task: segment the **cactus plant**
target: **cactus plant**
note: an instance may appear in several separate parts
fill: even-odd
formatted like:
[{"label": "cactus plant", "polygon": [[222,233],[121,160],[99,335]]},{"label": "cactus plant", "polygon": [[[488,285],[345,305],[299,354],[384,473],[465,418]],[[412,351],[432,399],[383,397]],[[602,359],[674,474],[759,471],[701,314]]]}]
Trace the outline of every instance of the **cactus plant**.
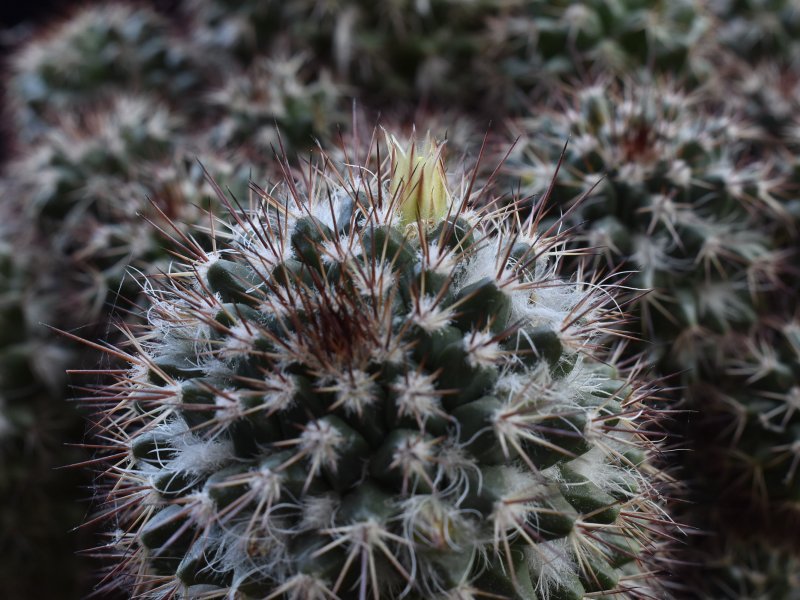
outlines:
[{"label": "cactus plant", "polygon": [[[79,503],[84,493],[80,486],[90,486],[90,477],[78,470],[53,469],[83,459],[82,453],[73,448],[64,448],[64,434],[79,441],[84,426],[67,403],[54,403],[51,398],[66,395],[66,369],[72,356],[68,344],[54,338],[40,322],[57,312],[56,279],[49,276],[47,246],[32,228],[26,227],[16,205],[5,200],[0,207],[0,473],[0,552],[5,558],[0,565],[0,578],[4,583],[4,593],[11,598],[31,597],[31,580],[39,580],[35,590],[43,596],[65,598],[77,597],[88,579],[89,561],[75,553],[91,543],[87,530],[76,531],[89,505]],[[41,581],[41,563],[49,564],[47,581]]]},{"label": "cactus plant", "polygon": [[666,70],[681,70],[699,76],[704,71],[691,52],[709,26],[702,8],[692,1],[646,3],[637,0],[578,2],[571,0],[552,2],[512,0],[483,0],[472,2],[395,0],[382,5],[354,0],[333,3],[317,0],[299,0],[283,3],[240,2],[233,11],[223,0],[187,0],[183,11],[196,20],[202,46],[224,51],[235,50],[246,64],[258,53],[281,45],[312,54],[314,63],[328,66],[361,97],[399,102],[425,100],[444,101],[472,109],[502,106],[515,111],[526,105],[530,91],[545,92],[554,81],[603,68],[619,73],[644,67]]},{"label": "cactus plant", "polygon": [[[693,590],[691,596],[700,600],[717,600],[724,598],[743,600],[794,600],[800,597],[800,563],[795,555],[785,548],[768,544],[762,539],[751,537],[750,539],[734,541],[729,540],[723,541],[717,540],[709,545],[718,547],[706,548],[703,554],[697,556],[697,560],[703,562],[705,573],[702,588]],[[710,562],[708,556],[716,557]]]},{"label": "cactus plant", "polygon": [[83,8],[70,17],[54,25],[39,36],[26,41],[19,51],[12,56],[7,98],[16,113],[16,120],[23,143],[34,139],[65,114],[96,102],[100,94],[157,90],[166,97],[175,99],[196,90],[202,81],[198,62],[192,56],[189,47],[170,32],[168,21],[150,9],[121,3]]},{"label": "cactus plant", "polygon": [[716,41],[750,61],[760,58],[785,59],[797,58],[800,50],[797,41],[800,31],[800,10],[794,0],[709,0],[708,8],[715,21]]},{"label": "cactus plant", "polygon": [[644,564],[653,544],[657,472],[648,463],[646,391],[614,367],[592,359],[593,348],[617,317],[617,309],[605,309],[607,288],[594,282],[556,278],[560,239],[536,230],[537,218],[520,224],[513,210],[472,209],[482,194],[466,177],[459,189],[446,179],[439,145],[404,147],[390,136],[381,163],[351,161],[335,169],[327,158],[296,180],[284,164],[285,178],[247,210],[234,210],[229,222],[219,224],[213,252],[191,244],[187,264],[176,269],[163,287],[150,287],[149,325],[126,349],[112,350],[132,365],[99,398],[107,407],[96,417],[109,446],[109,510],[116,528],[109,546],[128,566],[124,587],[146,597],[168,597],[177,593],[277,598],[473,598],[495,594],[516,598],[583,598],[585,593],[613,592],[632,597],[651,586]]},{"label": "cactus plant", "polygon": [[[567,110],[548,112],[516,125],[525,136],[518,156],[513,157],[511,171],[522,178],[523,189],[538,194],[548,185],[547,162],[568,144],[553,196],[566,206],[591,189],[590,197],[575,208],[574,223],[581,222],[588,243],[597,249],[592,263],[631,271],[632,313],[639,319],[632,348],[650,358],[658,374],[675,381],[675,397],[689,411],[676,427],[677,444],[697,452],[704,460],[688,458],[681,466],[684,479],[690,480],[693,505],[687,518],[702,528],[716,527],[727,536],[775,518],[789,504],[796,507],[800,480],[796,459],[798,412],[793,408],[799,362],[789,337],[797,291],[792,263],[797,223],[786,167],[774,168],[786,148],[766,145],[759,129],[734,112],[727,113],[698,92],[685,95],[661,83],[637,84],[630,82],[581,88],[566,99]],[[791,528],[785,526],[782,537],[792,537]]]},{"label": "cactus plant", "polygon": [[632,287],[654,291],[640,299],[641,331],[649,350],[662,364],[665,374],[687,368],[694,375],[714,368],[703,355],[703,348],[716,346],[706,332],[724,333],[755,322],[758,310],[752,302],[788,268],[785,251],[775,246],[772,233],[789,216],[782,205],[783,179],[773,171],[768,157],[757,158],[757,130],[743,118],[708,106],[699,94],[682,92],[669,83],[617,83],[601,82],[567,95],[564,110],[547,111],[529,120],[518,120],[514,131],[524,136],[509,164],[509,172],[519,178],[524,192],[541,195],[547,188],[553,171],[548,161],[559,155],[568,139],[565,158],[552,196],[565,205],[590,192],[590,197],[574,212],[576,221],[584,222],[587,244],[598,249],[593,261],[611,267],[625,263],[632,271]]}]

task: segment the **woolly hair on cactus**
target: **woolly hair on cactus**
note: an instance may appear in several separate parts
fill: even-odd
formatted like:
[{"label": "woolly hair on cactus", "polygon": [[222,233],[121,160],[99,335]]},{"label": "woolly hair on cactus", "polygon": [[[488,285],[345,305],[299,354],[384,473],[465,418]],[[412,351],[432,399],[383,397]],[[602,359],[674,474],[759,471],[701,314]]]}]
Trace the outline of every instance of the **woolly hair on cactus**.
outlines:
[{"label": "woolly hair on cactus", "polygon": [[122,3],[83,8],[69,18],[27,41],[11,58],[11,70],[7,93],[8,102],[16,110],[20,136],[25,143],[47,131],[48,126],[68,112],[94,102],[98,97],[108,92],[157,90],[168,98],[178,98],[197,88],[201,82],[199,62],[193,59],[187,45],[170,33],[168,21],[151,10]]},{"label": "woolly hair on cactus", "polygon": [[549,600],[590,596],[641,597],[656,585],[646,565],[662,521],[656,486],[659,475],[646,458],[653,447],[645,428],[654,415],[645,405],[647,391],[610,363],[598,363],[591,355],[620,315],[608,302],[613,290],[601,282],[557,279],[561,236],[536,229],[540,215],[523,222],[513,207],[495,210],[487,191],[466,174],[459,185],[446,180],[440,144],[403,146],[390,136],[387,145],[335,168],[327,157],[295,176],[284,163],[284,179],[246,210],[231,208],[231,222],[215,225],[217,245],[207,253],[186,236],[186,264],[175,268],[160,286],[150,282],[149,326],[125,348],[110,350],[132,366],[91,401],[106,406],[96,416],[109,453],[107,514],[116,528],[108,547],[121,562],[110,577],[138,597],[253,597],[274,599],[509,598]]}]

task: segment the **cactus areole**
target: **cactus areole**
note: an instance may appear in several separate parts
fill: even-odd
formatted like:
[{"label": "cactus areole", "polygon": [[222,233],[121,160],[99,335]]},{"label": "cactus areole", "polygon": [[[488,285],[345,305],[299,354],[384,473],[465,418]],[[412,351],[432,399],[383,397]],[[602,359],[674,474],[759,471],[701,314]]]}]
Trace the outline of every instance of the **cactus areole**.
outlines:
[{"label": "cactus areole", "polygon": [[640,567],[649,543],[654,506],[641,389],[591,357],[591,349],[619,315],[606,308],[610,290],[599,284],[556,278],[560,238],[537,230],[537,216],[522,222],[514,204],[501,210],[465,176],[459,186],[449,183],[437,145],[420,155],[388,136],[384,160],[311,168],[271,189],[215,227],[217,246],[209,253],[185,238],[188,259],[163,282],[150,285],[149,324],[126,355],[132,366],[108,390],[104,433],[118,448],[108,472],[116,522],[115,555],[125,557],[130,575],[121,585],[142,597],[317,599],[578,599],[613,591],[624,597],[649,584]]}]

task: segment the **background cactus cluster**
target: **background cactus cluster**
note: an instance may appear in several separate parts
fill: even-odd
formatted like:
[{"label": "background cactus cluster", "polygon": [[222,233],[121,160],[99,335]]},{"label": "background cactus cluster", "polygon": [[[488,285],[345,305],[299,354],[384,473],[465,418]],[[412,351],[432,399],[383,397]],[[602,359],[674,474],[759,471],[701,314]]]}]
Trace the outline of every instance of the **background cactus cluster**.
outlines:
[{"label": "background cactus cluster", "polygon": [[[3,71],[8,159],[0,176],[0,523],[0,572],[8,597],[79,597],[87,593],[92,571],[73,552],[100,544],[111,563],[100,593],[286,598],[517,597],[798,598],[800,586],[792,573],[800,548],[800,356],[798,294],[800,8],[794,0],[683,0],[676,2],[533,0],[252,1],[182,0],[168,14],[135,3],[97,2],[17,36]],[[431,128],[442,147],[375,143],[375,114],[402,139]],[[105,530],[105,542],[69,533],[84,519]],[[444,148],[454,164],[478,162],[473,172],[444,176]],[[688,525],[689,539],[666,548],[672,520]],[[112,521],[84,517],[92,494]],[[660,493],[665,478],[688,503],[671,504]],[[652,442],[665,418],[670,437],[660,446]],[[95,463],[87,450],[62,445],[83,442],[100,452]],[[365,336],[358,348],[340,346],[346,336]],[[700,577],[696,563],[713,564],[712,576]],[[45,582],[33,556],[50,564]]]}]

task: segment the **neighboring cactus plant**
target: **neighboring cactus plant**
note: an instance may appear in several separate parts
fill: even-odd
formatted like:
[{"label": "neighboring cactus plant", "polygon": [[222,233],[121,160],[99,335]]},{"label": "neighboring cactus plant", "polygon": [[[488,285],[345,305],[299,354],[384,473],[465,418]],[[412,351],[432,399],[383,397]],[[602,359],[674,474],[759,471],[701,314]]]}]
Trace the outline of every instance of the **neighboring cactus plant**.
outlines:
[{"label": "neighboring cactus plant", "polygon": [[598,72],[629,76],[642,68],[651,73],[667,73],[701,77],[704,73],[701,64],[696,64],[692,51],[707,32],[709,23],[700,5],[694,0],[665,1],[619,0],[592,0],[588,2],[535,0],[519,3],[523,10],[497,20],[493,33],[495,41],[493,53],[500,59],[504,70],[524,89],[535,85],[594,74]]},{"label": "neighboring cactus plant", "polygon": [[704,366],[713,372],[709,351],[717,346],[708,333],[722,334],[755,323],[758,310],[753,304],[769,285],[777,285],[780,273],[788,267],[786,252],[775,246],[771,233],[787,215],[779,201],[783,180],[775,176],[768,160],[753,159],[756,129],[740,118],[706,107],[700,96],[684,94],[665,84],[615,84],[606,82],[580,89],[568,96],[563,109],[543,112],[531,119],[518,121],[514,131],[523,137],[509,163],[509,172],[519,179],[523,192],[540,195],[547,189],[554,170],[550,163],[568,144],[552,197],[564,206],[591,192],[574,213],[575,222],[584,222],[587,245],[598,248],[594,261],[612,268],[623,264],[634,272],[629,281],[636,288],[653,291],[637,301],[646,347],[662,365],[664,375],[687,369],[702,376]]},{"label": "neighboring cactus plant", "polygon": [[587,281],[556,278],[560,240],[537,230],[538,216],[520,224],[514,211],[472,210],[483,194],[466,177],[458,191],[445,179],[440,146],[402,148],[390,137],[390,158],[333,168],[328,159],[297,181],[289,176],[247,211],[234,211],[227,229],[220,223],[213,253],[190,244],[187,259],[160,288],[150,288],[149,328],[131,340],[130,369],[98,399],[108,407],[97,415],[110,448],[109,512],[118,529],[109,548],[126,563],[131,577],[121,584],[146,598],[180,594],[305,600],[343,598],[583,598],[586,593],[636,597],[652,585],[645,565],[661,517],[654,501],[658,476],[645,458],[652,445],[643,427],[651,418],[644,389],[590,355],[619,314],[603,308],[612,289]]},{"label": "neighboring cactus plant", "polygon": [[[53,337],[41,321],[57,312],[57,279],[47,277],[49,256],[45,244],[30,227],[25,227],[16,206],[5,199],[0,208],[0,498],[0,554],[5,558],[0,565],[0,573],[5,595],[10,598],[31,598],[30,580],[38,580],[37,593],[52,598],[77,598],[88,582],[89,560],[75,553],[92,543],[87,530],[77,531],[89,505],[79,503],[86,493],[79,486],[90,486],[90,477],[76,469],[53,469],[85,458],[76,449],[64,447],[64,434],[80,441],[83,425],[71,406],[51,399],[66,395],[66,369],[72,356],[68,344]],[[42,582],[41,566],[47,564],[48,577]]]},{"label": "neighboring cactus plant", "polygon": [[469,108],[518,109],[526,105],[529,91],[545,92],[554,81],[603,68],[619,73],[645,67],[666,70],[684,70],[694,74],[696,67],[691,52],[707,29],[708,21],[693,1],[656,2],[596,0],[592,2],[560,1],[483,0],[472,2],[398,0],[381,4],[352,0],[334,3],[317,0],[299,0],[283,3],[242,2],[226,13],[223,0],[186,0],[183,12],[198,21],[199,43],[223,50],[236,48],[247,64],[256,52],[283,46],[311,53],[314,63],[328,66],[341,77],[342,83],[352,86],[357,96],[393,101],[444,100]]},{"label": "neighboring cactus plant", "polygon": [[[596,86],[579,90],[567,100],[568,110],[546,112],[516,126],[525,134],[510,168],[527,192],[540,193],[549,185],[547,161],[560,154],[569,140],[552,197],[565,206],[592,191],[574,210],[572,222],[583,229],[588,244],[598,249],[592,263],[631,271],[630,286],[649,293],[632,298],[631,311],[640,323],[632,333],[641,341],[631,346],[655,367],[654,374],[671,380],[688,413],[676,429],[676,444],[694,450],[681,467],[694,501],[688,520],[701,528],[720,527],[725,536],[777,517],[787,504],[797,506],[800,478],[798,445],[800,423],[796,395],[800,366],[789,336],[780,329],[798,296],[792,264],[797,226],[786,170],[771,167],[785,149],[768,146],[757,137],[759,129],[695,95],[683,96],[659,84],[628,84]],[[792,537],[791,528],[785,527],[782,536]]]},{"label": "neighboring cactus plant", "polygon": [[[697,561],[703,563],[704,575],[702,579],[702,588],[692,590],[690,597],[699,600],[720,600],[720,598],[742,600],[797,600],[800,596],[800,561],[791,551],[768,544],[757,538],[752,538],[745,541],[727,541],[726,545],[718,542],[719,548],[708,550],[697,556]],[[718,557],[709,562],[708,556]]]},{"label": "neighboring cactus plant", "polygon": [[170,33],[168,20],[147,8],[120,3],[85,8],[41,35],[30,40],[12,57],[7,99],[16,113],[18,132],[23,142],[30,141],[68,113],[96,102],[100,94],[157,90],[167,98],[184,98],[199,86],[202,80],[198,66],[186,44]]},{"label": "neighboring cactus plant", "polygon": [[693,404],[698,406],[704,401],[733,415],[732,421],[726,424],[735,445],[734,450],[706,445],[711,436],[705,437],[706,443],[701,442],[701,451],[711,458],[722,451],[725,461],[711,460],[712,464],[723,464],[729,471],[724,474],[726,480],[733,482],[736,490],[753,490],[758,496],[782,500],[795,505],[800,504],[800,320],[781,321],[777,316],[770,321],[743,334],[733,334],[727,342],[730,346],[725,353],[724,374],[713,386],[698,386]]},{"label": "neighboring cactus plant", "polygon": [[[212,189],[204,182],[203,166],[240,199],[247,199],[249,176],[259,182],[260,176],[245,169],[245,160],[230,152],[220,155],[206,148],[191,149],[205,140],[188,136],[184,119],[148,97],[118,97],[105,111],[94,112],[64,122],[58,130],[54,128],[8,167],[7,183],[16,204],[25,211],[30,222],[50,244],[59,262],[69,262],[72,280],[66,287],[76,290],[80,287],[82,312],[71,306],[69,327],[77,326],[79,317],[96,316],[115,293],[129,299],[140,291],[138,285],[127,271],[130,266],[147,270],[160,268],[158,261],[168,256],[163,250],[164,237],[145,221],[143,214],[158,219],[157,209],[186,226],[206,224],[205,210],[214,205],[215,199]],[[85,279],[78,287],[75,283],[80,276]],[[49,324],[63,322],[47,318]]]},{"label": "neighboring cactus plant", "polygon": [[800,7],[795,0],[707,0],[709,12],[715,19],[714,27],[716,34],[716,41],[749,61],[760,58],[783,59],[800,58],[800,46],[798,42],[800,35]]}]

